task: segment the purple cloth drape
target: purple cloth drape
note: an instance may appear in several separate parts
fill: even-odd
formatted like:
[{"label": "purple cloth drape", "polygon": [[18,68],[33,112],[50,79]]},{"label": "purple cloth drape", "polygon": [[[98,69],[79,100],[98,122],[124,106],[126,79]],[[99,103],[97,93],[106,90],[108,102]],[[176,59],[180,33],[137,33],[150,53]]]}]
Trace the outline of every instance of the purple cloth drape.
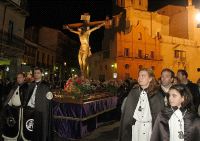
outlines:
[{"label": "purple cloth drape", "polygon": [[117,107],[117,97],[113,96],[114,97],[108,97],[106,98],[93,101],[86,102],[82,104],[66,103],[61,103],[54,101],[53,104],[54,125],[56,131],[60,137],[77,139],[89,134],[89,132],[93,130],[97,127],[98,123],[98,115],[108,111]]}]

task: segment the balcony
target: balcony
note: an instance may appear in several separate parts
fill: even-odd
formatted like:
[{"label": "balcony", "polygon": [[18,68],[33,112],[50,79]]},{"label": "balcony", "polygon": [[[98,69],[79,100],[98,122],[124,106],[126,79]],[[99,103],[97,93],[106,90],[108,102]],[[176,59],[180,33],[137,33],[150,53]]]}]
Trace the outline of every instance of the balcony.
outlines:
[{"label": "balcony", "polygon": [[162,61],[163,60],[162,57],[157,58],[154,56],[152,56],[148,54],[135,54],[137,55],[133,58],[138,59],[149,60],[158,61]]},{"label": "balcony", "polygon": [[175,57],[175,61],[181,62],[185,62],[186,61],[186,57]]},{"label": "balcony", "polygon": [[8,56],[16,56],[23,55],[24,51],[24,45],[25,41],[24,39],[19,37],[15,35],[9,36],[10,35],[6,32],[5,31],[3,36],[2,32],[1,30],[0,35],[0,50],[3,51],[4,54]]},{"label": "balcony", "polygon": [[20,12],[22,14],[27,16],[30,14],[26,11],[28,11],[27,6],[27,0],[2,0],[6,5],[7,7],[11,7],[15,9],[15,10]]}]

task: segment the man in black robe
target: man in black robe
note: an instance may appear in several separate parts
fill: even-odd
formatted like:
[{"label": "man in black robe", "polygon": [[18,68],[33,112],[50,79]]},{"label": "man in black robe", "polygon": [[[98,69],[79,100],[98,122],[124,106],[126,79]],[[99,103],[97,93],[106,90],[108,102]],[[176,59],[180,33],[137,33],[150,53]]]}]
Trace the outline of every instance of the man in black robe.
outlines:
[{"label": "man in black robe", "polygon": [[20,133],[21,129],[20,123],[21,121],[21,109],[26,105],[26,101],[25,98],[28,94],[28,84],[24,82],[25,78],[25,75],[22,73],[18,73],[17,76],[17,83],[13,87],[9,93],[8,96],[3,104],[2,122],[3,126],[2,131],[2,135],[5,141],[6,140],[11,140],[9,139],[19,140],[21,137]]},{"label": "man in black robe", "polygon": [[[38,68],[35,68],[34,71],[34,77],[35,81],[30,84],[30,88],[32,92],[28,97],[28,102],[27,107],[24,112],[25,118],[24,116],[25,123],[30,123],[30,124],[23,126],[26,127],[25,135],[33,141],[50,141],[51,139],[51,114],[50,101],[53,97],[52,92],[51,94],[50,89],[46,82],[42,81],[42,69]],[[33,120],[34,123],[32,127],[32,116],[34,117]],[[33,130],[33,134],[32,132]]]}]

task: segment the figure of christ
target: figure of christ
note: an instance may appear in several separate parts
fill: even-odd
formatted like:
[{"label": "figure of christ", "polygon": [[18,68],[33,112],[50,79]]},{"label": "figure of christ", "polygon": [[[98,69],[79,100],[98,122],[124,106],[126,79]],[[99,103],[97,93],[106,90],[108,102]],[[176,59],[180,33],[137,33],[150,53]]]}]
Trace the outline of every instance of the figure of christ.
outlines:
[{"label": "figure of christ", "polygon": [[90,46],[89,43],[89,39],[91,32],[95,31],[96,30],[105,25],[105,22],[102,23],[90,29],[88,25],[87,27],[86,25],[82,27],[78,28],[78,30],[74,30],[68,26],[65,26],[67,30],[68,29],[71,33],[72,32],[76,34],[78,34],[80,41],[81,44],[80,47],[78,55],[78,59],[82,75],[86,76],[87,60],[88,57],[91,56]]}]

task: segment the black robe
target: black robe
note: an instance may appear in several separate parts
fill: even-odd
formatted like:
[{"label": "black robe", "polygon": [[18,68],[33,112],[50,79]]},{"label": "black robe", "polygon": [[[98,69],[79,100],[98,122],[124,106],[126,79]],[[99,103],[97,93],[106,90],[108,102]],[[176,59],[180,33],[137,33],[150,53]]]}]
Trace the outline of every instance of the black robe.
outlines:
[{"label": "black robe", "polygon": [[[136,121],[133,117],[134,112],[136,108],[137,104],[138,103],[140,94],[142,90],[140,87],[134,87],[130,92],[127,98],[127,99],[124,110],[122,113],[121,120],[119,136],[119,141],[131,141],[132,139],[132,125],[134,125]],[[153,124],[155,120],[157,115],[164,107],[164,99],[161,93],[159,93],[158,89],[151,92],[152,93],[151,97],[147,91],[147,93],[149,101],[151,111],[152,119]]]},{"label": "black robe", "polygon": [[200,104],[200,94],[199,90],[198,85],[191,82],[187,83],[186,85],[189,89],[193,97],[193,103],[195,107],[196,112],[198,112],[198,108]]},{"label": "black robe", "polygon": [[[160,115],[158,115],[155,123],[154,126],[151,138],[151,141],[169,141],[170,137],[169,132],[169,126],[168,122],[171,117],[173,113],[173,112],[171,108],[167,107],[158,114]],[[195,113],[194,115],[193,112],[187,111],[183,119],[184,121],[184,141],[200,141],[200,120]],[[181,111],[186,111],[182,109]]]},{"label": "black robe", "polygon": [[19,90],[19,94],[20,98],[21,106],[17,107],[13,106],[9,106],[8,104],[14,94],[14,93],[18,86],[17,84],[11,89],[4,103],[3,103],[2,120],[2,122],[1,120],[3,126],[2,133],[6,136],[11,138],[16,136],[19,130],[19,125],[18,127],[19,119],[19,110],[20,108],[25,106],[27,102],[26,99],[27,94],[28,96],[28,84],[26,83],[24,83],[20,85]]},{"label": "black robe", "polygon": [[[29,92],[28,89],[29,91],[28,87],[29,87],[27,83],[24,83],[20,85],[19,90],[19,94],[22,106],[26,105],[27,101],[26,100],[26,96],[27,96]],[[3,108],[5,108],[9,102],[18,86],[18,84],[14,85],[12,89],[10,91],[3,105]]]},{"label": "black robe", "polygon": [[[33,115],[34,117],[33,137],[32,141],[50,141],[51,139],[51,120],[52,115],[51,111],[51,107],[50,103],[51,101],[47,99],[46,95],[50,90],[50,89],[47,83],[43,81],[38,85],[35,95],[35,108],[33,108],[31,109],[30,107],[25,110],[28,112],[30,112],[29,116]],[[34,81],[33,83],[30,84],[30,87],[31,91],[33,92],[35,85]],[[29,101],[32,95],[32,93],[28,96],[28,101]]]}]

